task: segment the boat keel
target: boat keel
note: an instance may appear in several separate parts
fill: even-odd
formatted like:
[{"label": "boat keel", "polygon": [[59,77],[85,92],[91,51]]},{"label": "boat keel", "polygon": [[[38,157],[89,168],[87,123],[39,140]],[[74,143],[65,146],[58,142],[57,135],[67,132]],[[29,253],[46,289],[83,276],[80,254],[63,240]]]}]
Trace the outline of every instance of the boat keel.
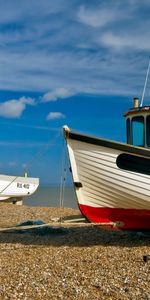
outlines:
[{"label": "boat keel", "polygon": [[[150,228],[150,210],[134,209],[111,208],[95,207],[87,206],[87,205],[80,204],[79,207],[82,214],[91,222],[96,223],[105,224],[113,228],[125,229],[132,230],[140,230],[138,229],[149,230]],[[115,225],[108,225],[112,223]]]}]

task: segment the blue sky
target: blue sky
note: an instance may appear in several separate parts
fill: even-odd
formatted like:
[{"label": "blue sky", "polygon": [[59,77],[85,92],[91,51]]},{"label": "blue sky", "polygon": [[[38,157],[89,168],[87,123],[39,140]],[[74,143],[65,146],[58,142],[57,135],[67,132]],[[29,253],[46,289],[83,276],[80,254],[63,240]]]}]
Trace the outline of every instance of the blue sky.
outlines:
[{"label": "blue sky", "polygon": [[[150,0],[130,0],[98,0],[87,1],[75,0],[57,0],[53,1],[47,0],[9,0],[5,1],[1,0],[0,5],[1,16],[0,21],[0,140],[1,157],[0,164],[1,173],[10,174],[23,174],[25,168],[29,169],[29,175],[40,177],[41,184],[52,184],[60,182],[61,159],[63,143],[62,128],[64,124],[81,132],[106,138],[125,142],[125,123],[122,115],[132,104],[132,98],[137,96],[141,99],[150,53]],[[148,104],[148,98],[150,94],[150,83],[148,82],[144,104]]]}]

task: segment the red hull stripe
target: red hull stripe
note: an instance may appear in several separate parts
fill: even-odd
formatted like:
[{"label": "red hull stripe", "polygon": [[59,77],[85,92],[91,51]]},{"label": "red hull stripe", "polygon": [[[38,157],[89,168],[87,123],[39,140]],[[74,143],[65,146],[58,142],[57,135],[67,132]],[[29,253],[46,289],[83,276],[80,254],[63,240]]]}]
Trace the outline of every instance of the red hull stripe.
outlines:
[{"label": "red hull stripe", "polygon": [[110,208],[94,207],[83,205],[80,204],[79,207],[83,215],[90,221],[96,223],[107,223],[113,222],[115,223],[120,222],[123,224],[120,226],[118,226],[118,228],[127,229],[150,229],[150,210],[134,209],[130,209]]}]

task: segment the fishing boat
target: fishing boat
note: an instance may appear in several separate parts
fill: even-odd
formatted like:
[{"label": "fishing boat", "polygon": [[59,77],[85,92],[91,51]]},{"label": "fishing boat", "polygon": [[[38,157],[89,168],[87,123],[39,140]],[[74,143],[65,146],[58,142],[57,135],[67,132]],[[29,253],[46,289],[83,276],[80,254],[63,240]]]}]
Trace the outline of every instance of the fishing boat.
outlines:
[{"label": "fishing boat", "polygon": [[4,201],[16,203],[20,203],[21,204],[22,199],[25,197],[32,195],[37,189],[39,185],[39,178],[33,178],[25,176],[24,177],[12,176],[4,175],[0,175],[0,202]]},{"label": "fishing boat", "polygon": [[78,203],[81,213],[91,222],[122,229],[150,229],[150,106],[140,106],[138,99],[134,99],[134,104],[132,108],[124,114],[126,121],[126,125],[127,143],[122,143],[110,140],[103,139],[79,133],[71,130],[66,126],[64,126],[64,136],[66,140],[70,162],[72,175]]}]

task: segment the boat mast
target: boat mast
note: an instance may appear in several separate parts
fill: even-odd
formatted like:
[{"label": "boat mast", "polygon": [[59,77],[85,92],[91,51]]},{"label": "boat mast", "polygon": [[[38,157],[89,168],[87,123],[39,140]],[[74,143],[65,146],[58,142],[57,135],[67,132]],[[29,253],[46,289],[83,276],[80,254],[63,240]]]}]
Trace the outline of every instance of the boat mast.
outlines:
[{"label": "boat mast", "polygon": [[143,90],[142,97],[140,105],[141,108],[143,106],[143,102],[145,94],[146,86],[147,86],[147,82],[149,74],[150,66],[150,61],[149,59],[148,69],[147,70],[145,82]]}]

